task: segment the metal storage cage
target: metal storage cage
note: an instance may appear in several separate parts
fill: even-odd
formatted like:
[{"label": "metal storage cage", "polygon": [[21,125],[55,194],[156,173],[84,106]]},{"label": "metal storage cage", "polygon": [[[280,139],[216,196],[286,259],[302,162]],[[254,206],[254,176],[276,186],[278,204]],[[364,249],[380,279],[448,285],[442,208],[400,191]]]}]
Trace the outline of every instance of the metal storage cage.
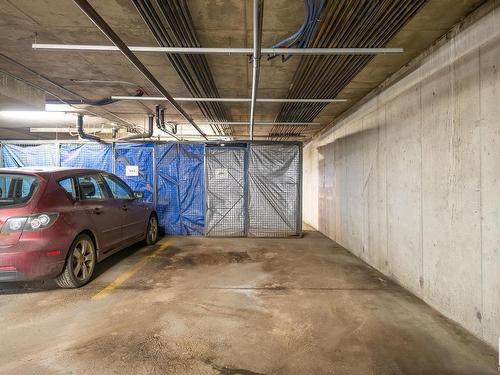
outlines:
[{"label": "metal storage cage", "polygon": [[301,145],[295,144],[281,144],[271,143],[265,144],[253,143],[249,146],[248,169],[248,236],[257,237],[287,237],[301,234],[301,184],[302,168]]},{"label": "metal storage cage", "polygon": [[207,145],[205,155],[205,171],[206,185],[205,236],[224,236],[241,237],[245,236],[247,232],[246,225],[246,186],[245,171],[247,151],[247,144],[234,143],[230,144],[219,145],[215,144]]},{"label": "metal storage cage", "polygon": [[277,237],[300,236],[302,232],[301,196],[302,192],[302,144],[297,142],[270,142],[226,143],[207,144],[205,159],[206,190],[205,235],[209,236],[258,237]]}]

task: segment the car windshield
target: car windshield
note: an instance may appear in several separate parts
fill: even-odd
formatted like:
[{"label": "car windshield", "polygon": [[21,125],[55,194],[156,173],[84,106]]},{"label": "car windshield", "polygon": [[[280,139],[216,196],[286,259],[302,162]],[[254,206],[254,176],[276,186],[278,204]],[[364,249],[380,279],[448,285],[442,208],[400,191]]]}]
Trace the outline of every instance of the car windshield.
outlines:
[{"label": "car windshield", "polygon": [[29,201],[38,185],[38,180],[35,176],[16,174],[10,174],[0,173],[0,208],[23,204]]}]

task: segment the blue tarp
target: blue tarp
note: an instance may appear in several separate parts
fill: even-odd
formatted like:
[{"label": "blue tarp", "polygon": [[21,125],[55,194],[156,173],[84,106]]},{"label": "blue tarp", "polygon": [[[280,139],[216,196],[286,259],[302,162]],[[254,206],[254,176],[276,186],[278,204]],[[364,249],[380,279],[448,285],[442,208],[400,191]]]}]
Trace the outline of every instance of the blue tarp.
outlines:
[{"label": "blue tarp", "polygon": [[[157,144],[150,142],[144,143],[116,143],[115,148],[115,173],[126,182],[134,190],[144,192],[144,201],[153,202],[155,188],[153,169],[156,162],[157,174],[157,210],[160,224],[168,235],[203,235],[204,231],[205,190],[204,185],[204,154],[205,146],[201,144]],[[100,169],[111,172],[113,168],[112,146],[108,144],[88,143],[60,143],[60,166]],[[2,148],[5,167],[35,166],[58,166],[56,144],[28,145],[5,144]],[[138,176],[127,176],[126,166],[138,166]]]},{"label": "blue tarp", "polygon": [[[135,191],[140,191],[144,192],[144,201],[149,202],[153,202],[154,181],[153,168],[153,149],[154,145],[151,143],[146,143],[142,144],[117,144],[115,148],[115,173],[121,178]],[[126,170],[127,166],[138,166],[138,176],[127,175]]]},{"label": "blue tarp", "polygon": [[54,166],[58,165],[56,144],[23,145],[5,144],[2,147],[4,167],[30,167],[35,166],[39,167]]},{"label": "blue tarp", "polygon": [[156,149],[156,160],[158,180],[158,200],[157,209],[161,226],[165,229],[166,234],[175,235],[202,235],[204,231],[204,144],[157,144]]},{"label": "blue tarp", "polygon": [[112,172],[112,147],[110,144],[88,143],[81,144],[60,144],[60,154],[61,166],[66,167],[89,168],[103,170],[108,172]]}]

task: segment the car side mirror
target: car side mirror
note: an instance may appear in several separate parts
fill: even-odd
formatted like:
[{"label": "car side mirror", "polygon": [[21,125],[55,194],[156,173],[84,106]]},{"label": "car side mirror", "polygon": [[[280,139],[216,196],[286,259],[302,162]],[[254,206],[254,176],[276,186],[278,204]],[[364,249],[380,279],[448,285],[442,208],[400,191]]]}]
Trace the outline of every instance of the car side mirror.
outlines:
[{"label": "car side mirror", "polygon": [[140,199],[144,198],[144,193],[141,191],[134,191],[134,196],[136,199]]}]

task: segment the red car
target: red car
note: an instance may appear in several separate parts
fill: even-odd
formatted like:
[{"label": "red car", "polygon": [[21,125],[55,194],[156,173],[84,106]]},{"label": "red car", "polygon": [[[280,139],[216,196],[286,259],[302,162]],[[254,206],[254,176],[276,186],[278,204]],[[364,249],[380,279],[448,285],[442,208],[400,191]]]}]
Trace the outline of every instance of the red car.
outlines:
[{"label": "red car", "polygon": [[54,278],[59,286],[66,288],[80,287],[91,279],[96,263],[116,252],[144,239],[149,246],[158,240],[158,222],[157,215],[152,204],[141,202],[144,193],[132,191],[129,186],[115,175],[98,170],[61,168],[41,169],[7,168],[0,170],[0,281],[28,280]]}]

